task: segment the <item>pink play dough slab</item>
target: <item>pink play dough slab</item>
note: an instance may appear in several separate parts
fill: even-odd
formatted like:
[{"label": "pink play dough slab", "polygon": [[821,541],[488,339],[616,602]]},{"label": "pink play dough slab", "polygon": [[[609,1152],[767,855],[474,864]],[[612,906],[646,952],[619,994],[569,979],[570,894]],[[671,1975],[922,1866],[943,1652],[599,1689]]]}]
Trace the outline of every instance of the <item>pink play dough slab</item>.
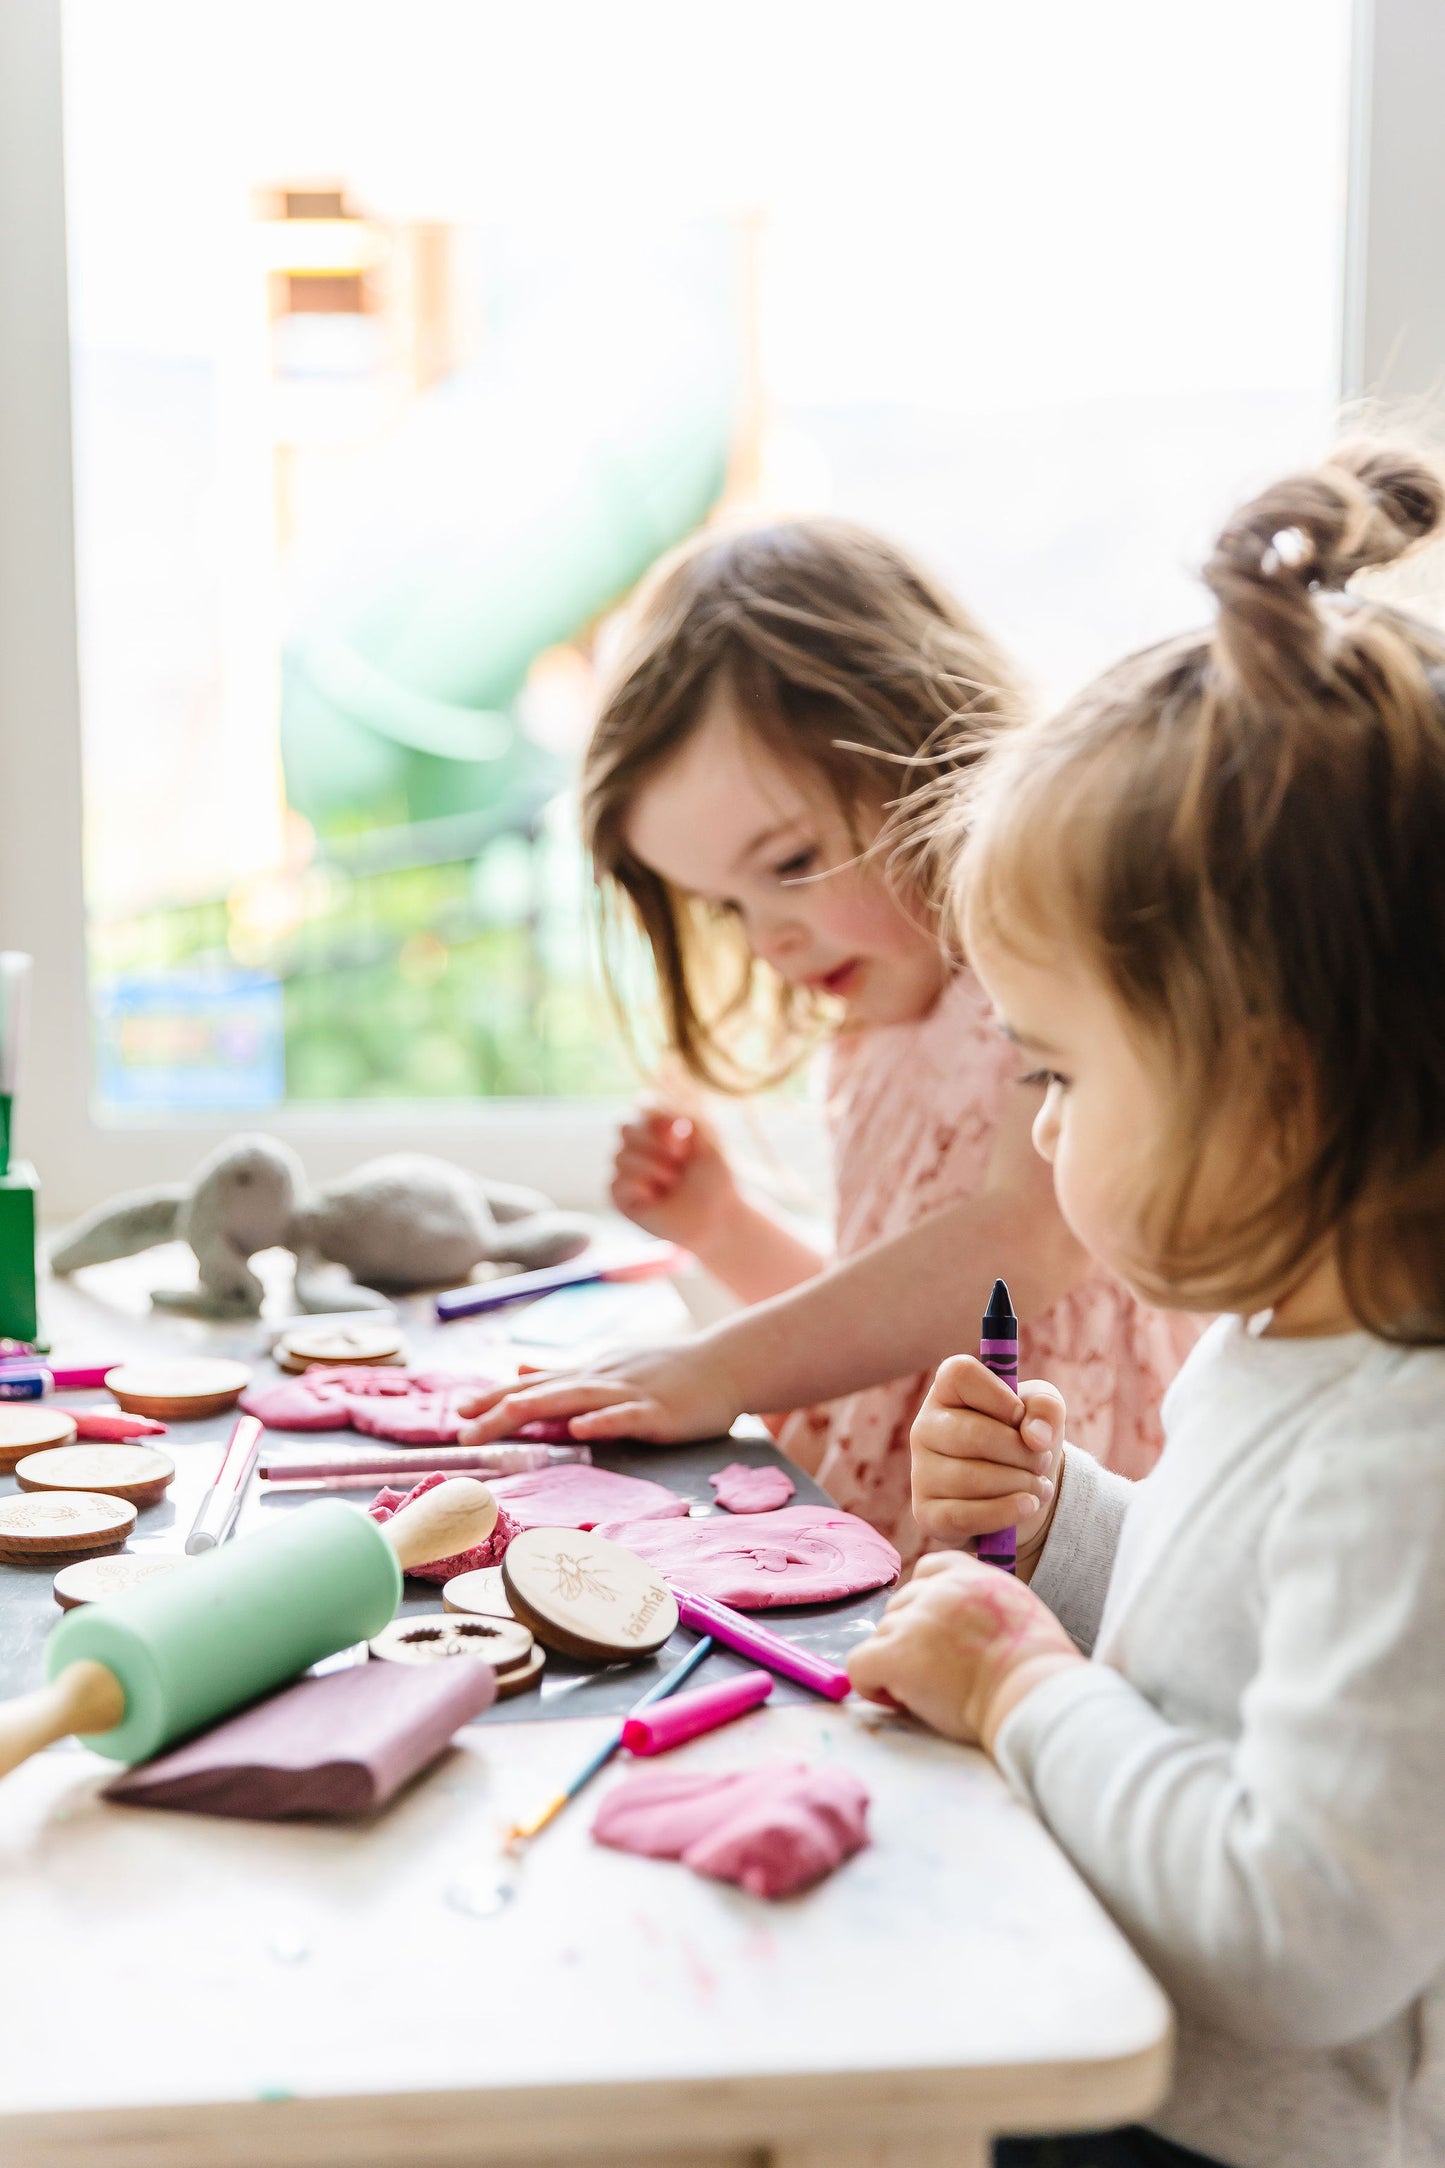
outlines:
[{"label": "pink play dough slab", "polygon": [[620,1783],[604,1800],[591,1828],[595,1841],[644,1856],[680,1860],[695,1872],[734,1883],[756,1896],[779,1899],[819,1881],[867,1843],[868,1792],[858,1779],[842,1769],[771,1764],[750,1770],[723,1774],[652,1771]]},{"label": "pink play dough slab", "polygon": [[775,1466],[751,1466],[737,1461],[708,1477],[719,1506],[733,1514],[754,1514],[783,1508],[795,1494],[796,1486],[785,1470]]},{"label": "pink play dough slab", "polygon": [[595,1466],[574,1464],[498,1478],[488,1485],[519,1528],[550,1527],[589,1529],[606,1520],[649,1525],[688,1515],[688,1500],[649,1480],[627,1476]]},{"label": "pink play dough slab", "polygon": [[[455,1557],[411,1569],[417,1577],[440,1582],[478,1567],[499,1564],[512,1537],[523,1527],[591,1528],[597,1520],[622,1511],[648,1526],[660,1514],[687,1514],[687,1501],[653,1483],[591,1466],[573,1465],[491,1480],[488,1485],[499,1505],[499,1520],[487,1542]],[[369,1510],[372,1518],[384,1523],[398,1509],[446,1478],[435,1472],[405,1493],[390,1487],[382,1488]]]},{"label": "pink play dough slab", "polygon": [[900,1572],[900,1556],[891,1544],[867,1523],[837,1507],[804,1505],[739,1517],[674,1520],[628,1519],[599,1523],[597,1532],[635,1551],[676,1586],[745,1610],[831,1601],[895,1582]]},{"label": "pink play dough slab", "polygon": [[[248,1387],[240,1406],[270,1429],[298,1431],[355,1430],[390,1442],[420,1446],[448,1444],[459,1440],[463,1418],[457,1413],[457,1401],[479,1390],[493,1390],[503,1379],[435,1371],[412,1371],[394,1366],[315,1366],[302,1374]],[[565,1419],[539,1419],[520,1426],[515,1435],[530,1442],[563,1443],[571,1436]]]},{"label": "pink play dough slab", "polygon": [[[463,1553],[407,1569],[412,1576],[440,1583],[475,1569],[499,1564],[512,1538],[518,1531],[518,1525],[499,1504],[498,1518],[489,1539]],[[404,1505],[408,1504],[447,1479],[439,1471],[424,1478],[407,1493],[384,1486],[368,1509],[369,1516],[383,1525]]]}]

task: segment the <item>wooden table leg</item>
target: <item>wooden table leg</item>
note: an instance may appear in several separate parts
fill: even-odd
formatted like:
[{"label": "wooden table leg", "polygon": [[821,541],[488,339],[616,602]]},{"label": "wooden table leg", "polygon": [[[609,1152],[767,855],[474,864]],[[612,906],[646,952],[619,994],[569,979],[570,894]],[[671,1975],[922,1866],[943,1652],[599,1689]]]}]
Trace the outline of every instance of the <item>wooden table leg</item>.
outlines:
[{"label": "wooden table leg", "polygon": [[842,2145],[830,2139],[794,2141],[772,2147],[765,2157],[769,2168],[989,2168],[990,2142],[973,2134],[961,2132],[948,2140],[903,2137]]}]

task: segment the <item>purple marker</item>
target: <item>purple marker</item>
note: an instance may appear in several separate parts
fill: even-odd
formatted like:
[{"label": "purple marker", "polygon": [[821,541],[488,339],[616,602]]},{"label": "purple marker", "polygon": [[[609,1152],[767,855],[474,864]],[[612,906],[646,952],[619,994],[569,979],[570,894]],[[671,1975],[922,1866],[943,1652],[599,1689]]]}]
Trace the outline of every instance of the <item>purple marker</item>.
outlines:
[{"label": "purple marker", "polygon": [[[982,1323],[979,1360],[1016,1394],[1018,1387],[1018,1328],[1006,1282],[996,1279]],[[981,1536],[977,1548],[978,1557],[1010,1573],[1015,1571],[1017,1532],[1014,1526]]]}]

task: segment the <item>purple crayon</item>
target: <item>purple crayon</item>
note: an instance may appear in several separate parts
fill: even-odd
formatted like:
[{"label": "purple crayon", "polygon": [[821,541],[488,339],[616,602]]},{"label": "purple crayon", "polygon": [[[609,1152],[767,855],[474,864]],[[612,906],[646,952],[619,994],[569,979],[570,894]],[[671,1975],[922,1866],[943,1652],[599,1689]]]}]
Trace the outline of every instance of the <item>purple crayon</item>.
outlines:
[{"label": "purple crayon", "polygon": [[[1018,1387],[1018,1328],[1007,1284],[1001,1279],[996,1279],[982,1323],[980,1361],[1016,1394]],[[977,1548],[978,1557],[1012,1574],[1016,1565],[1016,1528],[1012,1526],[981,1536]]]}]

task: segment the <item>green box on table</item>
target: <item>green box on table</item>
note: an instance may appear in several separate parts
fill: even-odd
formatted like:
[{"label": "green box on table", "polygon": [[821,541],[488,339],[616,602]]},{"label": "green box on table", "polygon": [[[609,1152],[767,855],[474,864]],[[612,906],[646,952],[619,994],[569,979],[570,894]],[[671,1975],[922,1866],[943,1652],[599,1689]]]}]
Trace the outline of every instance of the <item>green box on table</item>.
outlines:
[{"label": "green box on table", "polygon": [[33,1343],[38,1337],[36,1248],[38,1207],[38,1183],[34,1168],[24,1161],[14,1161],[0,1179],[0,1336]]}]

